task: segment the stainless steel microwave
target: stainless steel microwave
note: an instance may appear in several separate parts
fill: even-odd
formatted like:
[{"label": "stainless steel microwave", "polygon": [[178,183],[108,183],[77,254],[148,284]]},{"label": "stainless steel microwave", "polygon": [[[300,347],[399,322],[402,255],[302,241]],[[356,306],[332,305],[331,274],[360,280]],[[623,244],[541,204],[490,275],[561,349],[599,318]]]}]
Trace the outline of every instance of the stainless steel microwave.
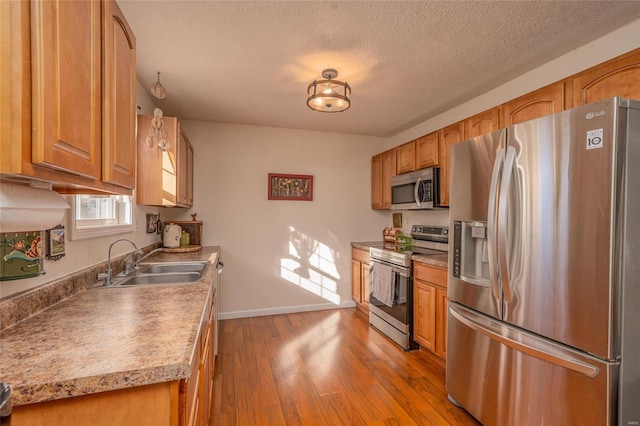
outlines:
[{"label": "stainless steel microwave", "polygon": [[391,208],[395,210],[405,210],[432,209],[440,206],[439,187],[439,168],[428,168],[395,176],[391,178]]}]

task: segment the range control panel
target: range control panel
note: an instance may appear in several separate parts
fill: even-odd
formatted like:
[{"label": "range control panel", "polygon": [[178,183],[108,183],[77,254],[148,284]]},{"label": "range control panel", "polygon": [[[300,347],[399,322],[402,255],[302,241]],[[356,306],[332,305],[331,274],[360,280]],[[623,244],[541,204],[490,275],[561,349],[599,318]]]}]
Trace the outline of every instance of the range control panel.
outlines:
[{"label": "range control panel", "polygon": [[433,226],[421,225],[413,225],[411,235],[415,239],[448,243],[449,231],[448,227]]}]

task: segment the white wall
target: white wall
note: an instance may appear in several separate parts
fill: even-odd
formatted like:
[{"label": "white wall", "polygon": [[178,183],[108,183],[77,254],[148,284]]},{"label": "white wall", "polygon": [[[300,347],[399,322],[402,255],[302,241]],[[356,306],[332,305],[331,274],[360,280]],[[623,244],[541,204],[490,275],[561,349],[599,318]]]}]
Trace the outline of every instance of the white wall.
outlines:
[{"label": "white wall", "polygon": [[[386,139],[330,133],[252,126],[187,121],[182,123],[195,149],[194,207],[189,211],[177,209],[161,209],[161,219],[190,219],[190,213],[197,212],[197,219],[204,221],[204,244],[220,245],[225,266],[221,281],[220,309],[223,318],[322,308],[353,304],[351,297],[351,241],[381,240],[382,228],[392,225],[388,213],[372,211],[370,207],[370,157],[381,150]],[[275,201],[266,199],[269,172],[282,173],[309,174],[314,176],[313,201]],[[317,262],[314,257],[302,256],[303,268],[299,271],[286,270],[298,267],[296,252],[290,251],[290,246],[303,247],[313,247],[323,258]],[[308,281],[303,278],[309,269]]]},{"label": "white wall", "polygon": [[[157,234],[146,234],[146,213],[157,213],[158,207],[134,206],[134,219],[136,226],[135,232],[77,241],[69,240],[70,215],[68,210],[62,222],[66,229],[65,256],[57,261],[44,260],[45,275],[35,278],[0,282],[0,298],[4,297],[36,287],[53,280],[60,278],[104,261],[107,259],[107,250],[111,242],[119,238],[126,238],[131,240],[139,247],[144,247],[160,240]],[[152,114],[154,105],[138,81],[137,86],[137,103],[140,108],[138,114]],[[113,246],[112,257],[131,251],[131,246],[125,243],[120,243]],[[71,196],[65,196],[69,202]]]}]

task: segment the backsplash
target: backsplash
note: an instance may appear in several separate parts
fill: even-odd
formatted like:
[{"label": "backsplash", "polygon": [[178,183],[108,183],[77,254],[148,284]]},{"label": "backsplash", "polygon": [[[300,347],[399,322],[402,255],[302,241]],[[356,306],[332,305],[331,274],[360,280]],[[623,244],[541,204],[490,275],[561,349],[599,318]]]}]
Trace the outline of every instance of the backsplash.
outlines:
[{"label": "backsplash", "polygon": [[[32,289],[0,299],[0,330],[7,328],[77,293],[96,286],[98,282],[97,273],[106,271],[107,263],[106,261]],[[127,254],[112,259],[112,269],[116,274],[122,271],[124,260]],[[145,254],[161,245],[157,243],[146,247],[142,250]]]}]

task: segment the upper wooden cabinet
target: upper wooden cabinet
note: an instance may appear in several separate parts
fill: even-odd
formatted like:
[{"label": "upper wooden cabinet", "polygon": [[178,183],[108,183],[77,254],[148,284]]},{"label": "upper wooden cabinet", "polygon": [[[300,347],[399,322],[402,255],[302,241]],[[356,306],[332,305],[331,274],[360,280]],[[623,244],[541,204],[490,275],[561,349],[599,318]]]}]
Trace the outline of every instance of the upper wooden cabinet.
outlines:
[{"label": "upper wooden cabinet", "polygon": [[157,144],[149,143],[147,137],[152,133],[151,122],[154,116],[146,115],[139,115],[138,120],[138,131],[137,138],[138,144],[137,181],[137,205],[144,205],[174,207],[192,207],[193,157],[193,149],[185,133],[176,117],[163,117],[164,125],[167,135],[168,145],[164,151]]},{"label": "upper wooden cabinet", "polygon": [[[87,190],[130,195],[134,186],[135,156],[134,122],[135,118],[135,38],[113,0],[76,2],[35,0],[30,2],[4,2],[0,8],[2,27],[2,82],[0,86],[3,107],[1,113],[2,127],[0,145],[3,154],[0,163],[1,179],[27,181],[32,179],[50,181],[59,192],[80,192]],[[106,24],[116,17],[120,22],[120,30]]]},{"label": "upper wooden cabinet", "polygon": [[178,171],[177,178],[178,180],[177,205],[183,207],[191,207],[193,203],[193,147],[187,136],[180,126],[179,137],[180,140],[178,146]]},{"label": "upper wooden cabinet", "polygon": [[573,106],[578,106],[598,101],[607,98],[615,96],[620,96],[624,98],[636,99],[640,99],[640,49],[637,50],[613,60],[592,68],[575,76],[572,80]]},{"label": "upper wooden cabinet", "polygon": [[372,209],[391,209],[391,177],[396,175],[396,149],[392,149],[372,157],[371,168],[372,175],[371,186],[372,193],[371,196],[371,203]]},{"label": "upper wooden cabinet", "polygon": [[465,132],[465,139],[469,139],[478,136],[495,131],[501,128],[500,123],[500,108],[496,107],[478,114],[466,119],[464,128]]},{"label": "upper wooden cabinet", "polygon": [[408,173],[416,170],[415,163],[415,141],[412,141],[399,146],[396,149],[396,174]]},{"label": "upper wooden cabinet", "polygon": [[391,178],[396,175],[396,150],[392,149],[382,153],[382,209],[391,209]]},{"label": "upper wooden cabinet", "polygon": [[102,91],[101,72],[101,4],[97,2],[35,1],[31,3],[32,43],[32,109],[33,124],[32,145],[32,160],[34,164],[50,167],[96,180],[101,178],[102,141],[101,132]]},{"label": "upper wooden cabinet", "polygon": [[103,6],[103,29],[104,33],[103,56],[103,85],[104,89],[103,98],[103,152],[102,181],[129,188],[135,188],[135,146],[135,142],[136,108],[136,66],[135,37],[117,4],[113,1],[104,1]]},{"label": "upper wooden cabinet", "polygon": [[434,132],[421,137],[415,140],[415,144],[416,170],[437,166],[439,165],[439,132]]},{"label": "upper wooden cabinet", "polygon": [[502,105],[502,114],[501,127],[506,127],[511,125],[520,123],[564,110],[564,83],[560,82],[542,88],[517,98]]},{"label": "upper wooden cabinet", "polygon": [[372,209],[382,209],[382,154],[379,154],[372,157],[371,164],[371,203]]},{"label": "upper wooden cabinet", "polygon": [[440,206],[448,206],[450,197],[450,164],[451,146],[465,139],[464,136],[464,123],[462,121],[446,127],[440,130],[440,156],[439,160],[440,172]]},{"label": "upper wooden cabinet", "polygon": [[[569,108],[616,96],[633,99],[640,99],[640,48],[626,54],[515,99],[405,144],[398,146],[394,151],[398,153],[397,164],[397,174],[434,166],[440,166],[440,194],[441,206],[449,206],[450,174],[449,164],[451,146],[461,141],[519,123],[562,111]],[[372,158],[372,208],[390,208],[390,203],[383,197],[377,194],[390,194],[390,178],[383,180],[383,153]],[[415,145],[414,166],[411,170],[410,145]],[[391,155],[390,150],[384,154]],[[388,170],[386,176],[391,176]]]}]

